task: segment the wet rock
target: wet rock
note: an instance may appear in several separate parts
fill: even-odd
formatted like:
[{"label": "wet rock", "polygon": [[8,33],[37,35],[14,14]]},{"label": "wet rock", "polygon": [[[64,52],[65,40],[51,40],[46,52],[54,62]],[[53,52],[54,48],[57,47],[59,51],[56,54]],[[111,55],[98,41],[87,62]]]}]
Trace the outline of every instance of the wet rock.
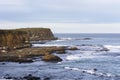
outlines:
[{"label": "wet rock", "polygon": [[56,51],[57,54],[65,54],[66,53],[65,50],[61,50],[63,51]]},{"label": "wet rock", "polygon": [[48,54],[46,55],[41,59],[44,61],[52,61],[55,62],[53,61],[58,62],[63,60],[59,57],[52,54]]},{"label": "wet rock", "polygon": [[76,47],[72,47],[68,48],[68,50],[78,50],[78,48]]},{"label": "wet rock", "polygon": [[50,78],[48,77],[46,77],[42,80],[50,80]]},{"label": "wet rock", "polygon": [[99,51],[109,51],[109,49],[105,48],[103,48]]},{"label": "wet rock", "polygon": [[61,54],[63,54],[65,52],[66,48],[60,47],[41,47],[39,48],[26,48],[20,49],[12,50],[7,53],[0,53],[0,62],[4,61],[9,62],[15,62],[24,63],[33,62],[35,58],[33,57],[40,57],[44,56],[45,60],[48,61],[46,60],[51,61],[63,61],[57,56],[52,55],[52,53],[57,52]]},{"label": "wet rock", "polygon": [[40,77],[33,76],[30,74],[28,75],[23,77],[23,79],[28,80],[41,80]]},{"label": "wet rock", "polygon": [[34,61],[32,59],[24,58],[20,58],[13,56],[0,56],[0,62],[4,62],[2,61],[9,62],[13,62],[26,63],[30,63]]},{"label": "wet rock", "polygon": [[82,40],[91,40],[91,38],[85,38]]},{"label": "wet rock", "polygon": [[96,67],[95,69],[94,67],[93,71],[97,71]]},{"label": "wet rock", "polygon": [[2,63],[2,65],[5,65],[5,63]]},{"label": "wet rock", "polygon": [[41,78],[39,77],[34,76],[30,74],[26,76],[22,77],[13,77],[8,74],[4,77],[4,79],[2,80],[41,80]]}]

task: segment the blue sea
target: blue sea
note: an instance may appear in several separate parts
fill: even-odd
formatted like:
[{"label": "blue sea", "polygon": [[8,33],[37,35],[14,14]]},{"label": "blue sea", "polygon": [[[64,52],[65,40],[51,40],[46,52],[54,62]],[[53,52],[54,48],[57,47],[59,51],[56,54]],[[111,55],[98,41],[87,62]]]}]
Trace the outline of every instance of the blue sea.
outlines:
[{"label": "blue sea", "polygon": [[30,74],[34,75],[35,76],[41,77],[42,80],[45,77],[49,77],[50,79],[51,80],[120,80],[120,34],[55,34],[56,37],[58,37],[58,40],[56,40],[50,41],[44,44],[33,44],[33,47],[50,46],[63,46],[76,47],[80,50],[76,50],[72,51],[68,50],[67,49],[66,54],[59,54],[53,53],[63,59],[63,61],[62,62],[54,63],[41,61],[40,59],[37,60],[32,63],[22,63],[22,64],[10,62],[5,62],[4,66],[3,64],[2,66],[2,62],[0,62],[0,78],[3,79],[3,77],[9,75],[9,76],[18,77],[24,76]]}]

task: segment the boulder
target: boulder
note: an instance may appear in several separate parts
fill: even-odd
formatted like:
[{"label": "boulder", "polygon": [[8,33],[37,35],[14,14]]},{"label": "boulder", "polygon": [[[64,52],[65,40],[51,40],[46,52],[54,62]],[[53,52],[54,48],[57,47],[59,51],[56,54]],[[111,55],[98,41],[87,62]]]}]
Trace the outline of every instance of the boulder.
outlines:
[{"label": "boulder", "polygon": [[57,61],[58,62],[63,60],[59,57],[52,54],[48,54],[46,55],[41,59],[44,61],[51,61],[56,62]]},{"label": "boulder", "polygon": [[28,80],[41,80],[40,77],[33,76],[30,74],[28,75],[23,77],[23,79]]}]

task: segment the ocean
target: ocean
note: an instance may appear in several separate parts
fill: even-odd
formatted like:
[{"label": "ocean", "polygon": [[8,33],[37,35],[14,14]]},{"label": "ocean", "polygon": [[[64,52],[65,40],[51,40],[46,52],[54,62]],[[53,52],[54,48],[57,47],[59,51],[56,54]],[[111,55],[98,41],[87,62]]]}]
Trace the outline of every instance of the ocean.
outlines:
[{"label": "ocean", "polygon": [[4,76],[8,76],[19,77],[26,75],[31,74],[35,76],[41,77],[42,80],[45,77],[49,77],[50,79],[51,80],[120,80],[120,34],[74,34],[70,33],[72,34],[55,34],[56,37],[58,37],[58,40],[56,40],[50,41],[44,44],[33,44],[33,47],[56,46],[64,46],[77,47],[79,50],[72,51],[68,50],[67,49],[66,54],[59,54],[53,53],[63,59],[63,61],[61,62],[56,63],[46,62],[42,61],[39,59],[32,63],[21,63],[21,64],[13,62],[5,62],[5,65],[2,65],[2,62],[0,62],[0,77],[2,80]]}]

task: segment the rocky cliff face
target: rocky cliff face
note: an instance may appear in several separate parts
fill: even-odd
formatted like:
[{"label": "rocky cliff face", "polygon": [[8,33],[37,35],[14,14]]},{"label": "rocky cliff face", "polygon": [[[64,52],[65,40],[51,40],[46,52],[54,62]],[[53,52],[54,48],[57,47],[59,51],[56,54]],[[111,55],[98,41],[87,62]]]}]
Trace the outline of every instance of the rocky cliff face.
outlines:
[{"label": "rocky cliff face", "polygon": [[30,46],[29,41],[29,34],[28,36],[27,32],[16,30],[0,30],[0,47],[1,49],[4,48],[8,49],[6,48],[13,49],[19,48],[26,47]]},{"label": "rocky cliff face", "polygon": [[30,38],[31,41],[35,41],[44,40],[54,40],[55,38],[53,34],[49,28],[24,28],[19,30],[25,31],[29,34]]},{"label": "rocky cliff face", "polygon": [[0,30],[0,50],[2,50],[4,48],[14,49],[28,47],[30,46],[30,43],[28,42],[33,41],[48,40],[54,40],[55,38],[53,34],[50,29],[46,28],[22,28],[24,29],[9,30]]}]

